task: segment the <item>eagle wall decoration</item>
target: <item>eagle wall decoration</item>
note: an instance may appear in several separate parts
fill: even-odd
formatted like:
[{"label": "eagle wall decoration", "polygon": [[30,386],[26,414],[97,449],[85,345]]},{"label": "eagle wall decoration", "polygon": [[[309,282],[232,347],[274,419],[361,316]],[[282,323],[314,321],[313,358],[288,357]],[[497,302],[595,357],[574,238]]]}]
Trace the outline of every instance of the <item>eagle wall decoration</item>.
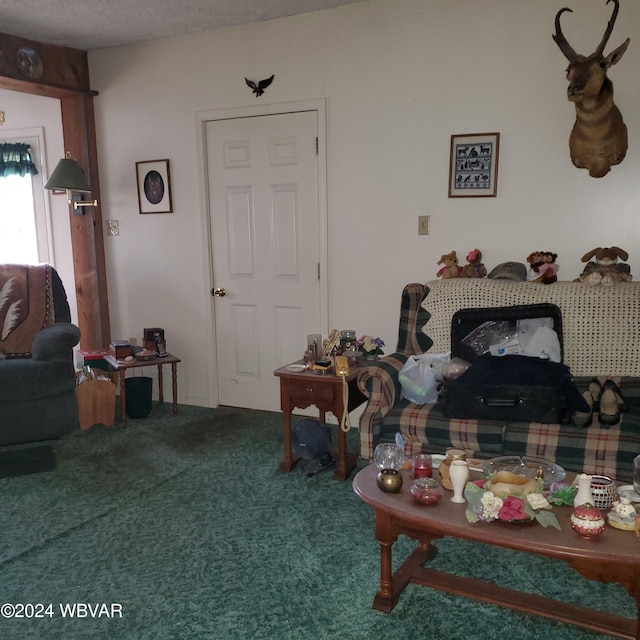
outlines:
[{"label": "eagle wall decoration", "polygon": [[245,81],[247,85],[251,88],[256,97],[263,95],[264,91],[272,82],[275,76],[274,77],[274,73],[271,77],[261,80],[257,84],[253,81],[248,79],[245,76]]}]

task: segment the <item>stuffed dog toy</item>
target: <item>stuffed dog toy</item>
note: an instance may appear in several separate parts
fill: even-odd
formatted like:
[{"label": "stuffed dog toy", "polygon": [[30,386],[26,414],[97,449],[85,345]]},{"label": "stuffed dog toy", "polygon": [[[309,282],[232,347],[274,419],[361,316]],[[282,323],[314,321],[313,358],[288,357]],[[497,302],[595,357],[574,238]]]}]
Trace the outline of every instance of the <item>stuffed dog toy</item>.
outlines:
[{"label": "stuffed dog toy", "polygon": [[[582,257],[581,261],[587,263],[581,275],[578,280],[585,283],[590,286],[613,286],[619,282],[630,282],[632,278],[629,265],[624,263],[619,263],[617,259],[628,260],[628,254],[625,250],[615,247],[601,247],[591,250]],[[595,257],[595,261],[591,260]]]}]

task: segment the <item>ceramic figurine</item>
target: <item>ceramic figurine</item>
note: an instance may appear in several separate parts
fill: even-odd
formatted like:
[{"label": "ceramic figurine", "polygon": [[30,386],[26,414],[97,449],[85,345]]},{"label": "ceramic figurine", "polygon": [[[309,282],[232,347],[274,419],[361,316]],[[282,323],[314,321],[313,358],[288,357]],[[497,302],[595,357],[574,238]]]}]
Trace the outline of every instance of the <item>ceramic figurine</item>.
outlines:
[{"label": "ceramic figurine", "polygon": [[623,530],[634,531],[636,527],[636,509],[629,499],[623,495],[620,500],[613,502],[613,508],[607,516],[608,523],[615,528]]},{"label": "ceramic figurine", "polygon": [[613,505],[615,513],[622,517],[635,518],[636,514],[636,510],[634,506],[631,502],[628,497],[622,497],[619,501],[614,501]]}]

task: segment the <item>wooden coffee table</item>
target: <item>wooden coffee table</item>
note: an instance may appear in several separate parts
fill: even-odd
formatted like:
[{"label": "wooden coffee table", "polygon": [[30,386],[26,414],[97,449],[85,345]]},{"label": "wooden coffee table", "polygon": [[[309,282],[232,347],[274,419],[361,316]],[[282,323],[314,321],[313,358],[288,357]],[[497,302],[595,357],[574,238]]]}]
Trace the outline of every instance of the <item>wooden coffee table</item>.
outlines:
[{"label": "wooden coffee table", "polygon": [[[366,503],[375,509],[375,534],[380,546],[380,587],[374,599],[373,608],[388,613],[395,607],[402,592],[410,582],[579,626],[601,633],[639,640],[640,634],[637,619],[626,618],[503,587],[472,578],[461,577],[425,567],[425,563],[435,557],[438,549],[430,543],[446,536],[474,541],[562,560],[587,579],[622,584],[640,608],[640,544],[634,534],[609,527],[596,540],[587,540],[577,535],[570,527],[571,507],[553,507],[562,531],[535,523],[519,526],[496,523],[468,523],[465,516],[466,504],[455,504],[450,501],[451,492],[447,492],[436,506],[419,506],[408,493],[411,483],[409,471],[403,471],[404,485],[399,494],[385,494],[376,485],[377,467],[369,465],[358,473],[353,481],[354,492]],[[392,575],[392,546],[401,533],[418,541],[418,546]]]}]

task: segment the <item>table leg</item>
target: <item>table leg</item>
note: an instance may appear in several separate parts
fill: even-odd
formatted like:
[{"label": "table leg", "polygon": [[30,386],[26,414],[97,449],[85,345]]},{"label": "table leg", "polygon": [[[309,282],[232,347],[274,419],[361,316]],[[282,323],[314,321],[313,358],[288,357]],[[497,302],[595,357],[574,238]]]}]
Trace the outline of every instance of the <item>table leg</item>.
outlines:
[{"label": "table leg", "polygon": [[376,597],[385,600],[390,600],[393,594],[392,585],[392,548],[393,544],[380,542],[380,588]]},{"label": "table leg", "polygon": [[125,374],[125,370],[122,368],[119,372],[120,399],[121,409],[121,422],[124,423],[126,422],[126,391]]},{"label": "table leg", "polygon": [[400,593],[394,593],[393,585],[392,564],[392,547],[396,538],[391,532],[391,520],[389,514],[376,510],[375,514],[376,522],[375,526],[377,539],[380,547],[380,584],[379,589],[374,599],[373,608],[383,611],[387,613],[393,609],[399,599]]},{"label": "table leg", "polygon": [[171,363],[172,379],[172,384],[173,406],[173,415],[176,415],[178,411],[177,396],[177,363]]},{"label": "table leg", "polygon": [[[158,394],[159,402],[162,405],[164,401],[163,390],[163,382],[162,365],[158,363],[157,367],[158,371],[158,382],[159,390]],[[172,366],[174,366],[173,363]]]},{"label": "table leg", "polygon": [[396,571],[392,574],[392,547],[398,537],[398,533],[393,524],[392,518],[389,513],[376,510],[375,514],[376,520],[375,527],[377,540],[380,546],[380,587],[374,599],[373,608],[388,613],[395,607],[402,593],[408,584],[414,580],[415,573],[428,561],[436,557],[437,553],[437,548],[431,544],[431,540],[443,537],[437,534],[420,540],[419,544]]},{"label": "table leg", "polygon": [[293,457],[291,442],[292,428],[291,430],[292,415],[292,411],[283,411],[284,423],[284,457],[279,466],[279,470],[283,472],[290,472],[295,466],[297,462]]},{"label": "table leg", "polygon": [[[427,544],[421,544],[417,546],[397,570],[392,575],[391,568],[391,550],[393,542],[379,541],[381,552],[381,568],[380,589],[374,599],[372,608],[388,613],[395,607],[403,591],[409,583],[427,584],[418,577],[418,573],[425,563],[435,557],[437,553],[437,548]],[[452,593],[461,593],[455,591]]]}]

